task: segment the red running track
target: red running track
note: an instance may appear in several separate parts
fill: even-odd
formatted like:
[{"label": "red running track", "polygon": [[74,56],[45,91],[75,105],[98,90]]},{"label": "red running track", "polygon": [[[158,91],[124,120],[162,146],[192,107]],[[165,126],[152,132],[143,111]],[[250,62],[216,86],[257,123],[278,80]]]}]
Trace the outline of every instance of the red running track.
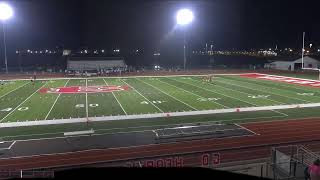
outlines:
[{"label": "red running track", "polygon": [[220,153],[221,163],[247,160],[270,157],[270,147],[279,145],[296,144],[305,144],[312,143],[314,148],[319,149],[320,144],[319,142],[317,147],[314,143],[317,141],[320,142],[320,136],[316,136],[320,133],[320,119],[312,118],[314,119],[306,119],[282,121],[278,121],[255,123],[242,124],[242,126],[260,135],[238,137],[219,139],[211,139],[156,145],[150,145],[113,149],[91,150],[58,154],[44,155],[40,155],[29,157],[13,158],[0,160],[0,169],[31,169],[51,167],[64,167],[85,164],[90,164],[109,161],[113,161],[155,156],[173,154],[178,154],[192,152],[214,151]]}]

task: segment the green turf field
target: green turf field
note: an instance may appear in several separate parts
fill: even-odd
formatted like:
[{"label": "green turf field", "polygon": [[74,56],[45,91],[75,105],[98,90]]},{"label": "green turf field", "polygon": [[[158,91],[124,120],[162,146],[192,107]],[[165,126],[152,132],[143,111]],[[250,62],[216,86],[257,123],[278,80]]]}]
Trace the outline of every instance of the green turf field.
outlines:
[{"label": "green turf field", "polygon": [[[150,77],[128,78],[108,78],[74,79],[46,80],[38,81],[34,84],[28,81],[12,81],[1,86],[0,93],[0,122],[8,122],[61,119],[110,116],[144,114],[176,112],[208,110],[233,108],[295,104],[320,103],[320,89],[316,88],[300,86],[278,82],[245,78],[237,76],[226,76],[216,76],[212,82],[205,82],[199,77]],[[88,93],[70,93],[66,94],[54,93],[40,93],[38,89],[45,88],[72,87],[77,86],[86,87],[97,86],[129,86],[128,90],[110,92]]]},{"label": "green turf field", "polygon": [[[108,116],[163,113],[172,112],[181,112],[248,107],[316,103],[320,103],[320,89],[279,82],[246,78],[228,75],[215,76],[213,82],[204,82],[201,77],[191,76],[161,77],[100,78],[78,79],[65,79],[39,80],[34,84],[29,81],[20,80],[8,82],[0,86],[0,118],[1,122],[41,121],[45,120],[93,117],[99,117]],[[63,132],[90,129],[94,129],[96,134],[148,130],[177,124],[196,123],[203,122],[210,123],[221,122],[225,123],[234,122],[240,123],[254,121],[262,121],[314,117],[320,117],[320,107],[289,109],[248,112],[241,112],[187,116],[154,118],[101,122],[79,123],[9,128],[1,128],[0,134],[1,140],[25,139],[63,136]],[[46,88],[71,87],[78,86],[84,87],[99,86],[114,86],[112,85],[130,87],[126,90],[100,93],[73,93],[69,94],[51,93],[40,93],[39,89]]]}]

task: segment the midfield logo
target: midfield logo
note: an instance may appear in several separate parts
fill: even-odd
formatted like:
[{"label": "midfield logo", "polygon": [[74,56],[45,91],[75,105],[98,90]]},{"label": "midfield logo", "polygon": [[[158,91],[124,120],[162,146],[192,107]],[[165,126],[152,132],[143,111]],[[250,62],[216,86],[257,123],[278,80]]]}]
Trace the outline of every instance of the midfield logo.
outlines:
[{"label": "midfield logo", "polygon": [[130,89],[129,86],[87,86],[89,87],[81,86],[72,86],[70,87],[66,87],[48,88],[43,88],[38,91],[41,93],[52,93],[65,94],[69,94],[86,93],[104,93],[108,92],[121,91],[128,90]]}]

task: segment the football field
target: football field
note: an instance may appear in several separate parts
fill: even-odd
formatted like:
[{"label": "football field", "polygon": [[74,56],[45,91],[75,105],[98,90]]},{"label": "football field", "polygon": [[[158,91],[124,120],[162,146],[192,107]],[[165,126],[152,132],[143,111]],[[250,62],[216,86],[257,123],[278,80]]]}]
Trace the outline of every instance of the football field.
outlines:
[{"label": "football field", "polygon": [[26,80],[9,81],[0,87],[0,123],[11,122],[51,120],[82,118],[110,117],[181,112],[190,112],[212,110],[253,107],[320,103],[320,89],[313,87],[300,86],[281,82],[243,77],[236,75],[221,75],[216,77],[210,82],[204,81],[202,77],[192,76],[144,77],[112,78],[67,79],[38,80],[34,83]]},{"label": "football field", "polygon": [[[0,122],[1,129],[0,136],[2,140],[12,140],[55,137],[63,137],[65,132],[78,131],[92,129],[98,134],[140,131],[151,131],[158,128],[200,123],[242,123],[256,121],[263,121],[320,117],[320,96],[319,81],[280,77],[270,75],[254,76],[247,74],[236,75],[215,75],[211,82],[204,81],[202,76],[160,76],[156,77],[88,78],[70,78],[38,80],[34,83],[29,80],[22,80],[6,81],[0,88]],[[54,121],[59,123],[37,126],[33,126],[50,121]],[[31,123],[22,126],[18,123]],[[4,126],[7,124],[15,124],[12,126]],[[81,119],[83,121],[71,121]]]}]

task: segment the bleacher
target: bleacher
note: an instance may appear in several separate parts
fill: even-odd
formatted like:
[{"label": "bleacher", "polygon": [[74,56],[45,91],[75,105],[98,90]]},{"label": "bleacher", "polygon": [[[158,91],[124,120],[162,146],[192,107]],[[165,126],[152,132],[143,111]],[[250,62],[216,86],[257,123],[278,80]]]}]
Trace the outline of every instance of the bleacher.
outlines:
[{"label": "bleacher", "polygon": [[79,75],[93,75],[93,76],[105,73],[106,74],[117,72],[115,73],[126,71],[127,67],[126,62],[125,64],[124,58],[120,57],[87,57],[83,56],[85,57],[69,57],[67,64],[67,74],[76,76]]}]

